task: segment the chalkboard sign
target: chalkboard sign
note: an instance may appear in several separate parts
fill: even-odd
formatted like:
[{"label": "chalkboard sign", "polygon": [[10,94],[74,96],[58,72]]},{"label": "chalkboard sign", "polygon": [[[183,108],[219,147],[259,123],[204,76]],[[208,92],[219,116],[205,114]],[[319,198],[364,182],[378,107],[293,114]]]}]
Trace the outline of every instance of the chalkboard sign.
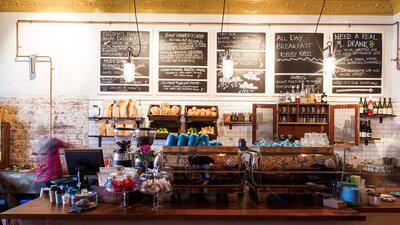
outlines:
[{"label": "chalkboard sign", "polygon": [[159,32],[159,66],[207,66],[207,46],[208,34],[205,32]]},{"label": "chalkboard sign", "polygon": [[321,49],[323,48],[323,34],[319,33],[316,34],[312,33],[275,33],[275,73],[323,73],[323,54]]},{"label": "chalkboard sign", "polygon": [[323,75],[275,75],[275,93],[280,93],[280,92],[284,93],[287,91],[291,92],[293,85],[295,89],[298,84],[301,88],[301,83],[304,83],[304,85],[313,85],[314,87],[314,91],[317,93],[322,93],[323,91]]},{"label": "chalkboard sign", "polygon": [[100,63],[100,92],[149,92],[150,81],[149,76],[149,62],[150,42],[149,38],[150,36],[149,32],[140,32],[141,51],[139,56],[133,58],[135,65],[135,80],[127,83],[123,77],[123,63],[128,59],[128,47],[132,47],[134,55],[139,53],[139,49],[138,36],[136,31],[101,31],[101,41],[100,50],[101,54]]},{"label": "chalkboard sign", "polygon": [[188,32],[172,31],[170,32],[159,32],[159,66],[158,70],[159,74],[159,86],[158,88],[159,92],[194,92],[207,93],[208,55],[208,32]]},{"label": "chalkboard sign", "polygon": [[207,81],[189,81],[169,80],[160,80],[159,83],[159,92],[195,92],[206,93],[207,91]]},{"label": "chalkboard sign", "polygon": [[[101,31],[101,57],[128,57],[128,52],[127,50],[129,46],[133,49],[133,53],[136,54],[139,52],[139,45],[137,33],[136,31]],[[139,32],[141,44],[141,51],[139,57],[149,57],[149,32]]]},{"label": "chalkboard sign", "polygon": [[334,76],[332,80],[332,93],[337,94],[381,94],[381,88],[374,88],[381,85],[382,73],[382,34],[378,33],[333,33],[333,47],[336,60],[336,68]]},{"label": "chalkboard sign", "polygon": [[233,32],[219,32],[217,35],[217,49],[220,50],[224,50],[228,48],[231,50],[265,50],[265,48],[266,38],[265,33],[253,33]]},{"label": "chalkboard sign", "polygon": [[[265,33],[224,32],[222,33],[218,32],[217,35],[217,69],[216,86],[217,93],[230,93],[234,94],[251,93],[265,93],[265,47],[266,37]],[[234,63],[234,72],[232,77],[230,78],[223,77],[222,72],[222,62],[225,49],[229,49],[231,53],[231,58]]]}]

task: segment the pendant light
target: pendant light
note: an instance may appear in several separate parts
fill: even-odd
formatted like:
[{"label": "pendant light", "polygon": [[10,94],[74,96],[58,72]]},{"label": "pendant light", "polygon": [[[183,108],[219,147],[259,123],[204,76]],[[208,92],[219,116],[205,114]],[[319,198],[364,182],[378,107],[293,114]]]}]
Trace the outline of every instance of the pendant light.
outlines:
[{"label": "pendant light", "polygon": [[[225,49],[224,56],[223,54],[222,69],[223,77],[228,79],[232,77],[233,75],[233,71],[234,63],[232,59],[231,58],[231,54],[229,48],[229,43],[228,45]],[[221,37],[223,34],[223,30],[224,18],[225,14],[226,0],[224,0],[223,9],[222,19],[221,24]]]},{"label": "pendant light", "polygon": [[[136,6],[136,0],[133,0],[134,6],[135,24],[136,24],[137,32],[138,39],[139,49],[138,53],[135,55],[133,54],[133,50],[131,46],[128,47],[128,58],[124,63],[123,78],[124,76],[125,81],[130,82],[134,81],[135,80],[136,68],[135,62],[133,61],[132,57],[137,57],[140,55],[141,51],[141,42],[139,29],[138,24]],[[130,20],[129,23],[130,25]]]}]

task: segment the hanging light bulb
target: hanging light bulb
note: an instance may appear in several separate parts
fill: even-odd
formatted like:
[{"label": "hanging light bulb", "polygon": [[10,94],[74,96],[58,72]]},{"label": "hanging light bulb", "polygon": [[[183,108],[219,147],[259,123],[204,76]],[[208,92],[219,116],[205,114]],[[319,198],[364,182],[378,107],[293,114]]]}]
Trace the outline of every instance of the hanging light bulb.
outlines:
[{"label": "hanging light bulb", "polygon": [[131,82],[135,80],[135,72],[136,66],[133,60],[131,59],[132,49],[131,47],[128,47],[128,58],[124,63],[124,72],[123,76],[124,78],[127,82]]},{"label": "hanging light bulb", "polygon": [[325,74],[329,75],[333,75],[335,72],[336,65],[335,64],[336,62],[334,57],[332,53],[332,42],[330,41],[327,42],[327,47],[324,49],[329,51],[324,59],[324,66]]},{"label": "hanging light bulb", "polygon": [[231,54],[229,49],[226,49],[224,53],[222,65],[223,73],[223,77],[226,78],[231,78],[233,74],[233,68],[234,64],[232,60],[231,59]]}]

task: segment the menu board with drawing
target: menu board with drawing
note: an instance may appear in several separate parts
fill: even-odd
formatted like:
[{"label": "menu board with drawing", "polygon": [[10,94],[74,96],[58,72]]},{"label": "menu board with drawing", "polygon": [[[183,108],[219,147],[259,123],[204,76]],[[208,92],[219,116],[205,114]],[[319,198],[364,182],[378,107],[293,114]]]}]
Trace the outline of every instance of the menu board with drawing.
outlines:
[{"label": "menu board with drawing", "polygon": [[136,31],[101,31],[100,62],[100,92],[149,92],[149,70],[150,42],[149,38],[150,36],[149,32],[143,31],[139,33],[140,37],[141,49],[139,56],[133,58],[136,67],[135,76],[135,80],[131,82],[127,82],[123,77],[123,63],[128,59],[128,47],[133,48],[133,54],[139,54],[139,39]]},{"label": "menu board with drawing", "polygon": [[158,75],[159,79],[158,84],[158,92],[175,92],[198,93],[207,93],[208,63],[208,32],[191,32],[169,31],[167,32],[159,32],[159,62]]},{"label": "menu board with drawing", "polygon": [[336,68],[335,73],[332,79],[332,94],[382,94],[382,34],[378,33],[333,33],[333,46],[336,63]]},{"label": "menu board with drawing", "polygon": [[[266,33],[228,32],[219,32],[217,35],[217,82],[217,93],[265,93],[265,55]],[[231,53],[231,58],[234,63],[234,69],[233,76],[229,78],[223,76],[222,71],[222,61],[225,49],[229,49]]]},{"label": "menu board with drawing", "polygon": [[306,85],[313,85],[316,92],[323,93],[323,49],[323,33],[276,33],[275,36],[275,83],[274,92],[276,93],[285,92],[293,86],[301,85],[302,82]]}]

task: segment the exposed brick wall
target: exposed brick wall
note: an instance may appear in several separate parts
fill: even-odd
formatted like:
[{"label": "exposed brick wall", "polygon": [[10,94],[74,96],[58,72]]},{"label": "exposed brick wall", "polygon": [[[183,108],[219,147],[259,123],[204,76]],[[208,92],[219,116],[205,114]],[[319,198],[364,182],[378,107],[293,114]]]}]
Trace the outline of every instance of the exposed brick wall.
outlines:
[{"label": "exposed brick wall", "polygon": [[[8,98],[2,97],[0,100],[0,107],[5,108],[4,121],[9,122],[11,126],[10,148],[11,150],[11,164],[23,164],[30,163],[32,153],[34,146],[38,139],[49,136],[49,98],[43,97],[14,97]],[[87,145],[87,132],[88,128],[87,117],[87,108],[88,100],[84,98],[74,97],[58,97],[53,100],[53,125],[52,136],[56,137],[73,144],[77,146],[82,146]]]}]

